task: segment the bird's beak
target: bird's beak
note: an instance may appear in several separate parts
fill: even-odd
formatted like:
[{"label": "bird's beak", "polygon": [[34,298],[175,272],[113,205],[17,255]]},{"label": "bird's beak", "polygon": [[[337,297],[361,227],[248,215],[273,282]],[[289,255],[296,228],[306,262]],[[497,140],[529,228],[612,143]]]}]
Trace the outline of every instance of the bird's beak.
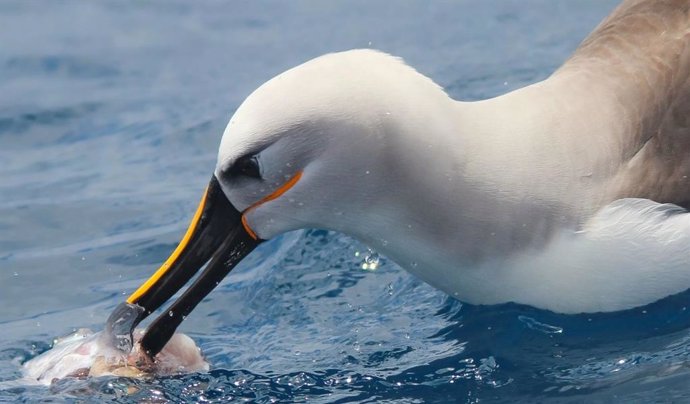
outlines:
[{"label": "bird's beak", "polygon": [[163,348],[179,325],[201,300],[248,254],[262,241],[248,231],[242,224],[242,213],[235,208],[224,194],[215,175],[211,180],[191,223],[186,233],[175,250],[162,266],[123,303],[116,307],[107,322],[103,335],[110,340],[111,345],[122,351],[129,352],[132,347],[132,332],[138,323],[158,308],[179,290],[208,262],[205,269],[176,301],[166,311],[150,324],[141,342],[141,346],[150,357],[154,356]]}]

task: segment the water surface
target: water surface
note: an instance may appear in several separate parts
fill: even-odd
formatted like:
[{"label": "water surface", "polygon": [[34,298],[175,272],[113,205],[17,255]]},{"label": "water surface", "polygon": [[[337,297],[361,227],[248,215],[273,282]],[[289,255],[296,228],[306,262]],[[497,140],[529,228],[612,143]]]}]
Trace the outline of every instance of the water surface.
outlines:
[{"label": "water surface", "polygon": [[[240,2],[0,2],[0,327],[0,383],[20,377],[20,364],[48,349],[53,338],[83,327],[99,329],[110,311],[158,267],[182,235],[214,167],[217,147],[225,124],[244,97],[268,78],[307,59],[332,51],[370,46],[399,56],[442,85],[456,98],[471,100],[494,96],[547,77],[614,6],[614,1],[511,1],[493,2]],[[0,387],[0,400],[226,401],[231,398],[261,401],[378,402],[460,401],[531,402],[688,401],[690,341],[687,293],[645,308],[605,315],[566,316],[514,305],[475,307],[462,304],[420,282],[381,256],[375,271],[363,270],[363,263],[377,260],[366,247],[347,237],[316,229],[286,235],[261,246],[185,321],[180,330],[192,336],[207,354],[213,370],[207,374],[134,381],[122,378],[63,381],[52,387]]]}]

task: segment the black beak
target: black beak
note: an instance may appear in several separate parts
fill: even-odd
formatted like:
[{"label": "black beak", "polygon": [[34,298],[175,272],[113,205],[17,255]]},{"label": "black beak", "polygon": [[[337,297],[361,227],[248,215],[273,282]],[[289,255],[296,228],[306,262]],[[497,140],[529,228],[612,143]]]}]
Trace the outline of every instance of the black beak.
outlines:
[{"label": "black beak", "polygon": [[113,346],[122,351],[129,352],[132,347],[132,330],[145,318],[157,309],[179,290],[208,262],[204,270],[178,299],[161,315],[150,324],[141,342],[141,346],[150,357],[154,357],[165,345],[183,320],[205,296],[209,294],[232,269],[261,242],[254,234],[250,234],[242,224],[242,213],[235,208],[225,196],[215,176],[211,180],[204,196],[186,233],[175,250],[162,266],[123,303],[117,306],[108,319],[103,335]]}]

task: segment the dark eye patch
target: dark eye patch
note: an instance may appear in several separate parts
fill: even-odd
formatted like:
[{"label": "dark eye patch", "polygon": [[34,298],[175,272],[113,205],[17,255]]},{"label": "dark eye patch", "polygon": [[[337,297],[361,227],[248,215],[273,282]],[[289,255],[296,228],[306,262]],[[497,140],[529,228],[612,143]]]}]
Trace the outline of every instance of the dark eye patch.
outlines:
[{"label": "dark eye patch", "polygon": [[224,175],[233,178],[240,176],[248,177],[257,179],[261,179],[261,174],[260,165],[258,159],[256,155],[246,155],[236,160],[232,166],[225,170]]}]

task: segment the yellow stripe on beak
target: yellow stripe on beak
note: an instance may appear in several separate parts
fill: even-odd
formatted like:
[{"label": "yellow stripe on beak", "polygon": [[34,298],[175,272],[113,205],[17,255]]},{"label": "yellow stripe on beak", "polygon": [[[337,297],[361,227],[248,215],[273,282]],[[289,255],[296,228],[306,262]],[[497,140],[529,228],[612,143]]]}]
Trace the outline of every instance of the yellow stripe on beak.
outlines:
[{"label": "yellow stripe on beak", "polygon": [[127,303],[133,304],[153,286],[163,276],[164,276],[171,266],[178,258],[181,253],[187,246],[200,220],[207,201],[208,191],[208,187],[207,187],[191,222],[183,238],[169,257],[150,278],[128,297]]}]

